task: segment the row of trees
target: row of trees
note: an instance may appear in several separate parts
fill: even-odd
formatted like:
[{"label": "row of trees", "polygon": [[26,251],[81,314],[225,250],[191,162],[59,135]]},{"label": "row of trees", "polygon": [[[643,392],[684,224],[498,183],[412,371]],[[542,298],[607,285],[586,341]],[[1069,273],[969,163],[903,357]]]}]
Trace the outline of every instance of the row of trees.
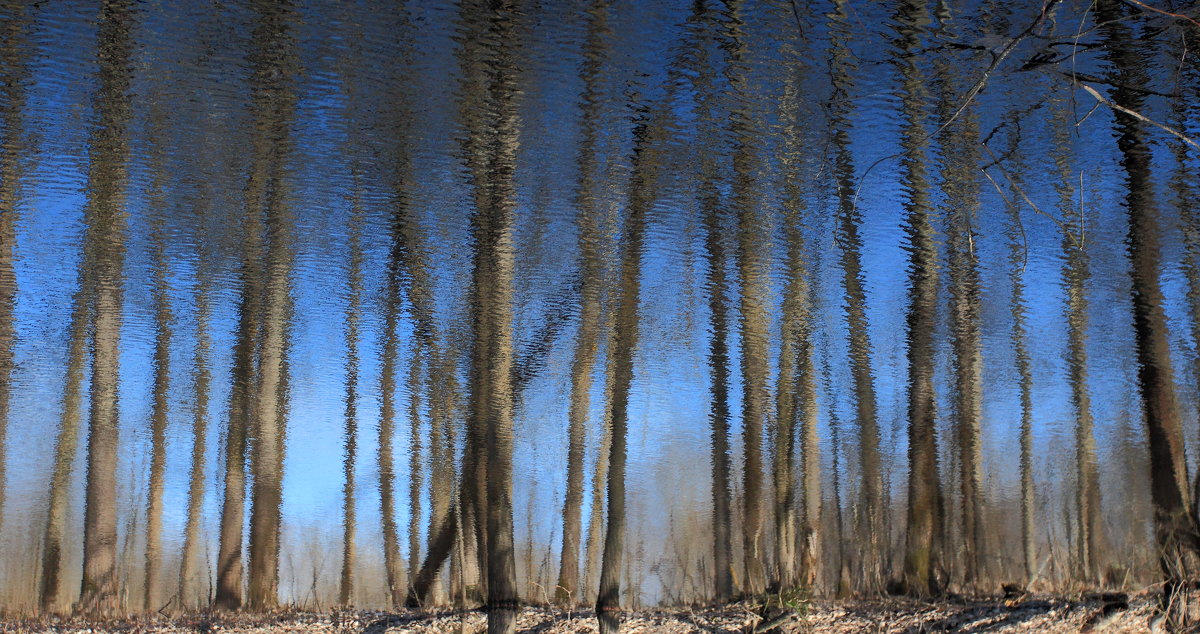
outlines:
[{"label": "row of trees", "polygon": [[[363,182],[383,175],[387,243],[382,291],[377,456],[384,573],[391,604],[485,603],[491,632],[513,632],[521,601],[514,530],[514,448],[522,393],[569,322],[576,322],[565,411],[566,480],[554,598],[566,604],[595,600],[602,631],[616,631],[626,568],[628,439],[653,227],[660,203],[689,184],[704,261],[711,449],[711,542],[702,546],[711,599],[787,591],[878,593],[888,585],[914,595],[939,594],[952,587],[981,592],[1012,569],[997,561],[984,475],[983,269],[978,242],[985,187],[991,184],[1005,205],[1010,337],[1020,401],[1013,428],[1020,444],[1020,574],[1029,582],[1039,576],[1033,459],[1033,393],[1023,219],[1040,210],[1029,190],[1035,168],[1020,152],[1033,112],[1048,111],[1049,157],[1061,242],[1070,402],[1074,424],[1073,574],[1087,584],[1103,581],[1105,540],[1096,435],[1088,384],[1089,217],[1069,148],[1075,120],[1061,95],[1080,87],[1111,111],[1124,178],[1138,390],[1144,409],[1157,552],[1172,593],[1193,574],[1200,538],[1188,468],[1161,281],[1163,237],[1153,160],[1154,126],[1175,134],[1170,200],[1182,217],[1191,345],[1200,345],[1200,257],[1194,176],[1195,63],[1180,63],[1170,94],[1152,88],[1138,35],[1172,34],[1187,16],[1153,16],[1118,0],[1102,0],[1068,37],[1052,25],[1071,7],[1049,2],[1027,15],[988,6],[974,22],[958,16],[978,6],[931,9],[921,0],[896,2],[887,58],[897,85],[899,152],[862,166],[853,147],[858,49],[849,2],[834,0],[824,15],[796,4],[778,12],[791,20],[773,64],[781,102],[764,116],[760,60],[752,55],[758,7],[738,0],[692,2],[658,79],[637,78],[616,89],[611,75],[619,39],[608,0],[586,3],[573,206],[578,271],[567,302],[551,303],[532,337],[515,331],[518,309],[518,168],[522,135],[523,49],[536,8],[511,0],[462,0],[457,7],[458,159],[469,192],[471,260],[463,328],[442,321],[430,236],[415,198],[417,83],[398,74],[383,110],[360,84],[364,51],[350,43],[341,84],[348,130],[386,131],[384,145],[349,135],[346,285],[342,558],[337,602],[352,603],[359,580],[356,509],[367,284],[369,206]],[[288,201],[299,97],[302,11],[290,3],[253,0],[248,40],[245,163],[219,166],[241,179],[236,236],[236,317],[223,448],[214,593],[207,594],[203,522],[214,345],[210,331],[217,257],[203,251],[195,268],[192,435],[185,529],[177,583],[165,580],[163,521],[172,350],[177,344],[171,291],[170,226],[172,115],[163,103],[150,102],[145,147],[154,329],[142,606],[266,610],[279,603],[283,485],[291,371],[296,220]],[[85,428],[87,460],[80,611],[111,612],[120,608],[117,495],[119,380],[138,30],[147,10],[127,0],[102,0],[97,21],[97,72],[80,261],[69,326],[66,370],[40,555],[39,605],[46,611],[66,605],[66,548],[73,463]],[[899,171],[908,283],[905,313],[907,486],[903,510],[891,499],[882,440],[865,262],[863,182],[894,163]],[[7,420],[16,333],[14,256],[32,9],[12,1],[3,7],[3,153],[0,163],[0,415]],[[822,282],[813,232],[820,184],[831,185],[839,320],[844,323],[857,474],[851,526],[843,532],[843,430],[832,424],[829,448],[821,447],[821,390],[832,391],[829,359],[820,359]],[[995,75],[1015,68],[1047,70],[1029,83],[1043,93],[985,130],[984,91]],[[401,383],[409,395],[408,571],[402,561],[393,445]],[[1084,37],[1103,56],[1099,77],[1067,73],[1056,48]],[[218,217],[216,184],[202,178],[185,224],[202,235]],[[939,356],[944,342],[949,355],[950,448],[939,447]],[[401,17],[395,23],[397,62],[411,63],[414,26]],[[1171,119],[1164,124],[1145,116],[1150,95],[1170,99]],[[979,45],[961,37],[970,28],[1013,35]],[[832,455],[833,506],[823,491],[822,450]],[[586,497],[589,429],[602,429]],[[600,421],[591,421],[595,375],[602,374]],[[781,302],[774,304],[775,234],[779,239]],[[828,87],[827,103],[807,94],[815,84]],[[891,518],[905,516],[899,548]],[[767,164],[783,177],[773,193]],[[812,109],[822,112],[824,126],[808,124]],[[1197,40],[1185,25],[1179,47]]]}]

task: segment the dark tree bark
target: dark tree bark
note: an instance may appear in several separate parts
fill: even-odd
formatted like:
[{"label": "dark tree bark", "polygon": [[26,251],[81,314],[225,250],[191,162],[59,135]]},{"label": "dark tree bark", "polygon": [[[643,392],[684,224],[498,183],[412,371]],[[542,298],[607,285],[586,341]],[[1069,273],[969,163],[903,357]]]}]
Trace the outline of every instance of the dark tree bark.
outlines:
[{"label": "dark tree bark", "polygon": [[[1165,597],[1168,601],[1181,582],[1195,567],[1199,539],[1196,520],[1191,514],[1181,422],[1176,397],[1167,326],[1159,277],[1161,260],[1160,229],[1147,124],[1130,113],[1118,110],[1113,112],[1117,142],[1126,183],[1125,204],[1129,220],[1127,244],[1131,265],[1134,337],[1138,364],[1138,388],[1142,401],[1150,455],[1151,497],[1160,565],[1167,582]],[[1118,0],[1098,0],[1096,8],[1107,57],[1111,64],[1112,102],[1129,111],[1140,112],[1145,101],[1145,60],[1128,17],[1132,9]]]}]

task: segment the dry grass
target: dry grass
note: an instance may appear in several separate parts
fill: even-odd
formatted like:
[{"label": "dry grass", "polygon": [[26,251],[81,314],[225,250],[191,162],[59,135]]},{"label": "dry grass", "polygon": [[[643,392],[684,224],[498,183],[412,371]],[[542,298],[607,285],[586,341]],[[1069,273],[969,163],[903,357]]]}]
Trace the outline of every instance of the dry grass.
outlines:
[{"label": "dry grass", "polygon": [[[893,599],[874,601],[817,601],[791,616],[774,632],[868,632],[913,634],[944,631],[972,633],[1015,632],[1151,632],[1154,615],[1154,598],[1149,595],[1134,596],[1126,609],[1107,604],[1098,598],[1080,599],[1044,596],[1006,603],[1000,600],[920,601]],[[324,612],[282,611],[265,614],[159,616],[91,621],[81,618],[50,617],[15,619],[0,623],[0,632],[99,633],[103,632],[228,633],[309,632],[382,634],[404,632],[419,633],[484,632],[486,615],[479,611],[414,612],[338,611]],[[652,632],[675,633],[752,633],[763,620],[753,605],[741,603],[715,608],[674,608],[631,612],[625,615],[623,631],[633,633]],[[597,633],[597,623],[590,609],[575,612],[533,606],[522,611],[517,631],[546,634]]]}]

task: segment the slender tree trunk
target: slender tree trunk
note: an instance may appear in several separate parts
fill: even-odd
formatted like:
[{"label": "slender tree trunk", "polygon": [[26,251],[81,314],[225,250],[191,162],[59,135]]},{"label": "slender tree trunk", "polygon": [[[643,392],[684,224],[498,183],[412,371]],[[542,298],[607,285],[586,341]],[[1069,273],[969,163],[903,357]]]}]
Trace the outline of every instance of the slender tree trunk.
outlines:
[{"label": "slender tree trunk", "polygon": [[348,295],[345,322],[346,359],[345,364],[343,492],[343,535],[342,564],[339,589],[339,605],[348,606],[353,605],[356,521],[355,478],[357,455],[358,414],[357,410],[359,365],[359,330],[361,318],[362,276],[363,253],[361,248],[362,226],[364,219],[364,211],[358,187],[358,176],[356,168],[353,175],[354,187],[348,231],[349,260],[347,274]]},{"label": "slender tree trunk", "polygon": [[605,495],[612,437],[611,406],[614,385],[615,341],[615,311],[612,304],[615,299],[612,290],[616,284],[608,277],[615,274],[612,267],[606,266],[606,293],[602,308],[603,322],[600,330],[605,343],[604,358],[605,367],[599,442],[596,447],[596,456],[591,484],[588,528],[585,549],[585,565],[581,590],[582,597],[594,597],[596,590],[603,546],[603,539]]},{"label": "slender tree trunk", "polygon": [[28,71],[24,57],[25,33],[29,21],[24,1],[16,0],[5,0],[0,9],[6,17],[0,32],[0,93],[3,105],[0,109],[0,118],[3,122],[3,131],[0,135],[0,526],[4,522],[3,510],[5,501],[7,433],[10,415],[11,386],[14,367],[14,352],[16,340],[15,311],[17,284],[14,266],[16,231],[15,225],[20,197],[21,159],[23,155],[23,112],[25,104],[25,87]]},{"label": "slender tree trunk", "polygon": [[955,78],[948,60],[937,60],[937,83],[941,86],[937,114],[946,122],[957,112],[959,116],[946,130],[941,189],[947,199],[941,213],[946,218],[953,382],[953,401],[961,502],[961,530],[964,582],[966,588],[974,588],[979,581],[984,561],[984,522],[982,506],[982,453],[980,444],[982,407],[982,354],[980,312],[981,301],[975,220],[979,207],[977,122],[973,107],[959,110]]},{"label": "slender tree trunk", "polygon": [[851,589],[851,584],[848,558],[846,552],[846,542],[842,509],[842,500],[840,467],[841,457],[841,423],[837,413],[836,396],[834,389],[829,355],[826,351],[822,356],[822,378],[823,388],[829,400],[831,459],[833,494],[837,546],[836,551],[836,569],[837,579],[835,589],[835,596],[840,599],[849,596]]},{"label": "slender tree trunk", "polygon": [[[1174,387],[1174,378],[1160,282],[1160,231],[1148,133],[1142,120],[1125,112],[1113,111],[1118,144],[1126,177],[1126,205],[1129,217],[1128,249],[1131,263],[1134,338],[1138,361],[1138,388],[1142,398],[1150,454],[1151,498],[1162,571],[1168,582],[1164,597],[1169,603],[1182,580],[1194,570],[1198,536],[1196,521],[1190,510],[1181,422]],[[1144,58],[1138,47],[1127,16],[1128,9],[1119,0],[1097,0],[1097,20],[1101,25],[1107,57],[1111,63],[1112,102],[1128,110],[1140,113],[1144,102]]]},{"label": "slender tree trunk", "polygon": [[768,412],[769,392],[769,321],[767,295],[769,290],[769,244],[764,237],[764,224],[755,209],[753,185],[754,127],[750,119],[748,75],[740,0],[725,0],[726,26],[725,36],[728,40],[728,59],[727,74],[736,95],[737,104],[730,114],[730,133],[733,142],[732,163],[731,205],[737,218],[738,232],[737,264],[741,281],[739,304],[739,323],[741,331],[741,369],[743,388],[743,526],[744,574],[743,589],[751,593],[760,593],[765,587],[764,547],[762,526],[764,513],[762,438]]},{"label": "slender tree trunk", "polygon": [[1055,107],[1052,155],[1056,168],[1059,213],[1067,230],[1062,240],[1063,258],[1063,282],[1065,293],[1065,312],[1068,340],[1067,361],[1070,397],[1075,419],[1075,461],[1076,471],[1075,494],[1076,526],[1074,550],[1079,579],[1092,584],[1100,579],[1097,558],[1100,554],[1097,544],[1102,532],[1098,466],[1088,383],[1087,358],[1088,301],[1086,295],[1086,285],[1090,275],[1089,268],[1087,224],[1081,189],[1077,191],[1069,153],[1072,113],[1065,103]]},{"label": "slender tree trunk", "polygon": [[116,474],[118,459],[118,393],[119,345],[123,299],[124,229],[124,210],[129,148],[127,127],[131,117],[131,84],[134,10],[130,0],[107,0],[101,4],[98,27],[99,88],[96,99],[98,123],[92,136],[85,217],[87,229],[85,252],[94,252],[95,308],[92,313],[93,357],[87,452],[87,479],[85,499],[83,574],[79,607],[88,612],[110,612],[117,607],[117,579],[115,574],[117,539]]},{"label": "slender tree trunk", "polygon": [[625,530],[625,484],[628,402],[633,376],[634,357],[638,343],[638,308],[640,297],[640,261],[644,238],[645,216],[653,200],[655,162],[658,158],[653,147],[657,134],[647,119],[654,117],[642,108],[636,120],[628,206],[625,214],[614,324],[616,331],[613,343],[613,387],[610,413],[612,430],[607,483],[608,515],[596,608],[601,634],[619,631],[620,583],[623,561]]},{"label": "slender tree trunk", "polygon": [[[1026,263],[1028,257],[1024,226],[1021,217],[1020,197],[1023,186],[1022,167],[1018,164],[1011,172],[1013,180],[1006,205],[1009,222],[1007,233],[1009,250],[1010,312],[1012,323],[1010,334],[1019,393],[1020,413],[1019,431],[1020,461],[1021,534],[1023,572],[1026,584],[1032,582],[1036,573],[1036,550],[1034,518],[1035,491],[1033,476],[1033,458],[1032,397],[1033,379],[1027,332],[1027,307],[1024,278]],[[1007,154],[1016,157],[1019,151],[1019,137],[1015,132]]]},{"label": "slender tree trunk", "polygon": [[[488,498],[486,493],[488,469],[486,399],[491,389],[487,382],[490,376],[486,361],[491,358],[490,321],[478,309],[486,300],[482,295],[488,290],[478,282],[487,280],[490,273],[485,252],[477,245],[474,264],[475,281],[470,290],[471,318],[474,324],[469,382],[470,390],[460,492],[462,511],[460,519],[466,541],[465,549],[478,569],[476,589],[480,596],[486,596],[488,579],[488,550],[486,525]],[[462,75],[459,117],[463,133],[461,153],[469,175],[474,207],[478,212],[489,207],[492,177],[489,172],[495,126],[484,116],[492,110],[489,101],[492,80],[484,70],[495,64],[494,20],[486,19],[487,15],[502,7],[491,0],[475,0],[460,4],[460,22],[465,33],[456,55]],[[476,235],[487,234],[487,226],[476,226]]]},{"label": "slender tree trunk", "polygon": [[[727,277],[728,259],[725,235],[726,216],[722,208],[716,152],[710,147],[697,147],[695,151],[700,163],[697,187],[697,195],[707,255],[707,271],[705,285],[708,298],[711,335],[709,340],[708,363],[710,374],[710,406],[709,417],[711,441],[713,566],[715,599],[721,601],[730,599],[735,591],[733,577],[731,465],[730,437],[728,319],[729,290]],[[702,124],[697,143],[717,146],[719,133],[715,128],[715,107],[712,87],[716,79],[714,68],[704,55],[687,56],[687,50],[706,51],[712,36],[713,19],[705,2],[693,2],[689,25],[689,37],[683,45],[683,59],[692,60],[691,87],[696,96],[697,118]]]},{"label": "slender tree trunk", "polygon": [[578,603],[581,520],[583,495],[585,435],[594,367],[598,352],[601,320],[602,252],[596,178],[598,119],[602,105],[598,82],[607,51],[608,23],[608,0],[593,0],[588,11],[588,28],[584,49],[585,60],[581,74],[585,85],[582,97],[582,128],[578,159],[579,177],[576,194],[580,254],[581,300],[579,328],[571,371],[572,383],[568,416],[569,420],[566,494],[564,498],[561,563],[554,596],[558,603]]},{"label": "slender tree trunk", "polygon": [[[431,450],[433,457],[431,468],[429,535],[430,545],[426,552],[431,552],[436,532],[449,520],[452,509],[453,482],[455,475],[455,422],[458,411],[458,389],[455,371],[455,357],[446,346],[442,345],[431,357],[431,368],[429,372],[431,407]],[[430,590],[430,600],[435,603],[442,600],[443,592],[435,577]]]},{"label": "slender tree trunk", "polygon": [[708,357],[711,376],[711,408],[710,412],[713,482],[712,487],[713,509],[714,565],[716,597],[718,601],[730,598],[734,591],[732,575],[732,528],[730,483],[731,473],[729,438],[730,415],[728,401],[729,377],[728,328],[728,286],[726,277],[727,259],[723,237],[719,197],[711,172],[716,168],[708,159],[700,187],[701,201],[709,263],[708,278],[710,316],[712,332]]},{"label": "slender tree trunk", "polygon": [[[246,458],[249,428],[253,420],[254,393],[253,386],[256,379],[256,363],[260,337],[259,326],[262,309],[262,282],[260,256],[262,245],[262,214],[257,205],[249,205],[246,210],[242,228],[242,247],[237,331],[234,349],[229,414],[225,436],[223,495],[218,555],[217,582],[214,607],[223,610],[239,610],[243,601],[243,534],[246,486]],[[261,194],[261,180],[252,177],[246,198],[254,202]]]},{"label": "slender tree trunk", "polygon": [[[773,438],[773,476],[775,496],[775,575],[771,585],[780,590],[801,586],[811,589],[818,577],[820,556],[818,537],[820,522],[820,460],[817,438],[816,382],[812,354],[811,294],[805,257],[804,222],[804,198],[797,170],[803,151],[798,86],[790,80],[785,89],[786,109],[783,114],[785,127],[785,152],[782,163],[790,168],[785,178],[784,202],[784,235],[786,242],[786,258],[779,366],[776,399],[777,410]],[[797,424],[800,432],[801,458],[799,518],[796,513],[793,470]]]},{"label": "slender tree trunk", "polygon": [[422,379],[423,357],[429,352],[419,337],[414,343],[412,354],[409,360],[407,383],[409,396],[408,406],[409,430],[409,524],[408,528],[409,554],[408,559],[410,584],[414,581],[419,571],[421,546],[420,529],[422,510],[422,490],[424,481],[421,418]]},{"label": "slender tree trunk", "polygon": [[[164,482],[166,462],[166,429],[169,406],[171,326],[172,317],[169,295],[165,226],[166,205],[164,151],[162,138],[153,138],[151,149],[152,188],[150,192],[150,203],[152,207],[152,293],[155,317],[155,347],[153,359],[153,392],[150,422],[151,459],[148,495],[143,610],[157,610],[161,567],[161,544]],[[163,133],[161,121],[152,121],[156,137]]]},{"label": "slender tree trunk", "polygon": [[207,451],[209,396],[211,377],[209,362],[211,343],[209,332],[209,321],[211,316],[209,270],[205,260],[205,254],[201,253],[195,280],[196,341],[193,358],[194,401],[192,415],[192,450],[188,492],[187,513],[180,576],[179,599],[184,609],[190,609],[207,602],[196,603],[195,599],[199,590],[199,579],[201,575],[201,557],[203,545],[201,541],[201,522],[206,481],[205,466]]},{"label": "slender tree trunk", "polygon": [[42,544],[42,574],[39,592],[39,606],[44,611],[52,611],[64,604],[63,589],[64,542],[70,502],[71,478],[79,441],[81,417],[82,384],[89,341],[88,328],[93,308],[94,280],[92,276],[92,257],[85,242],[85,248],[78,272],[78,288],[74,296],[69,332],[68,353],[61,413],[55,445],[55,454],[50,485],[47,521]]},{"label": "slender tree trunk", "polygon": [[[381,525],[383,536],[383,552],[389,599],[394,607],[404,604],[403,574],[399,554],[399,539],[396,521],[395,497],[394,448],[393,442],[395,430],[396,411],[395,404],[396,376],[400,341],[397,331],[399,322],[401,285],[400,278],[400,261],[397,253],[400,243],[394,227],[392,253],[389,261],[384,302],[384,326],[380,380],[380,420],[378,434],[379,491],[380,495]],[[397,203],[402,204],[406,200],[402,195]]]},{"label": "slender tree trunk", "polygon": [[[800,422],[800,509],[799,527],[794,538],[799,539],[800,583],[806,588],[814,588],[820,576],[822,556],[821,533],[822,482],[820,449],[818,434],[818,418],[816,376],[813,360],[814,346],[812,339],[811,314],[802,314],[799,319],[801,331],[799,335],[797,354],[798,381],[796,386],[798,411]],[[803,280],[808,274],[803,265],[803,246],[799,246],[791,257],[795,267],[793,275]],[[800,297],[813,297],[806,288],[798,288],[795,293]],[[802,244],[798,237],[795,242]]]},{"label": "slender tree trunk", "polygon": [[[581,596],[592,597],[598,584],[598,574],[603,545],[604,509],[605,498],[604,494],[607,478],[612,434],[611,420],[606,412],[603,420],[603,424],[592,481],[587,538],[585,552],[585,565],[583,582],[581,586]],[[611,413],[611,373],[613,358],[611,351],[606,357],[609,370],[606,374],[605,403],[605,411]],[[610,334],[607,339],[611,342],[614,337]]]},{"label": "slender tree trunk", "polygon": [[869,592],[879,589],[884,561],[885,532],[883,523],[881,461],[879,452],[880,436],[877,420],[870,334],[866,310],[867,303],[862,261],[861,214],[855,203],[857,181],[853,154],[850,147],[853,107],[851,95],[855,66],[849,50],[849,18],[847,0],[836,0],[829,21],[830,40],[829,71],[833,93],[830,102],[830,129],[835,150],[834,171],[837,185],[838,209],[835,236],[839,248],[846,322],[849,336],[849,350],[855,407],[855,419],[858,428],[859,466],[861,476],[859,521],[855,531],[861,569],[860,587]]},{"label": "slender tree trunk", "polygon": [[[821,553],[819,543],[821,492],[820,456],[818,442],[815,372],[812,357],[810,297],[804,260],[804,242],[798,218],[787,218],[787,267],[784,306],[784,340],[781,352],[777,423],[774,464],[777,579],[772,584],[781,590],[800,585],[810,589],[819,577]],[[791,466],[794,459],[797,424],[800,438],[799,515],[797,519],[792,484],[793,478]]]},{"label": "slender tree trunk", "polygon": [[899,55],[895,58],[903,87],[901,106],[904,124],[901,142],[906,152],[902,160],[902,184],[905,194],[905,232],[908,240],[910,300],[907,312],[908,377],[908,422],[909,460],[907,530],[904,559],[904,582],[908,593],[919,595],[939,593],[942,586],[942,494],[938,464],[936,429],[936,400],[934,390],[935,356],[934,336],[936,328],[938,292],[937,245],[932,224],[924,148],[925,90],[921,72],[912,54],[920,47],[919,29],[927,19],[924,3],[908,0],[898,9],[897,24]]},{"label": "slender tree trunk", "polygon": [[284,198],[284,165],[290,146],[288,138],[295,102],[291,81],[297,62],[291,24],[297,17],[290,3],[269,5],[263,0],[256,8],[258,21],[254,36],[256,49],[251,59],[254,65],[252,110],[256,129],[251,180],[259,183],[248,186],[248,190],[260,189],[262,198],[250,202],[261,206],[266,226],[262,321],[262,337],[259,353],[259,369],[255,393],[252,506],[250,519],[248,605],[257,610],[274,608],[278,600],[278,584],[286,396],[286,354],[290,306],[290,240],[289,217]]}]

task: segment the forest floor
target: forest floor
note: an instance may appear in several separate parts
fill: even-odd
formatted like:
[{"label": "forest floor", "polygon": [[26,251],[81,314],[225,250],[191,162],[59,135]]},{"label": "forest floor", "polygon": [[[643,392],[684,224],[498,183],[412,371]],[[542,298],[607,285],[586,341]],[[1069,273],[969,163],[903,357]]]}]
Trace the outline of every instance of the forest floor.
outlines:
[{"label": "forest floor", "polygon": [[[1016,600],[989,599],[925,601],[894,599],[871,601],[815,601],[799,612],[769,615],[779,626],[768,631],[756,605],[741,603],[718,607],[633,610],[623,615],[622,632],[704,633],[803,632],[865,632],[917,634],[927,632],[1001,633],[1006,632],[1155,632],[1155,598],[1149,595],[1129,597],[1095,596],[1074,598],[1034,596]],[[323,632],[332,634],[439,633],[478,633],[486,630],[485,613],[477,610],[450,612],[420,612],[334,611],[324,612],[282,611],[264,615],[196,615],[180,617],[155,616],[97,622],[76,618],[41,618],[0,620],[0,632],[112,633],[223,633]],[[527,607],[518,619],[518,632],[549,634],[597,632],[597,622],[591,610],[572,612],[551,608]]]}]

